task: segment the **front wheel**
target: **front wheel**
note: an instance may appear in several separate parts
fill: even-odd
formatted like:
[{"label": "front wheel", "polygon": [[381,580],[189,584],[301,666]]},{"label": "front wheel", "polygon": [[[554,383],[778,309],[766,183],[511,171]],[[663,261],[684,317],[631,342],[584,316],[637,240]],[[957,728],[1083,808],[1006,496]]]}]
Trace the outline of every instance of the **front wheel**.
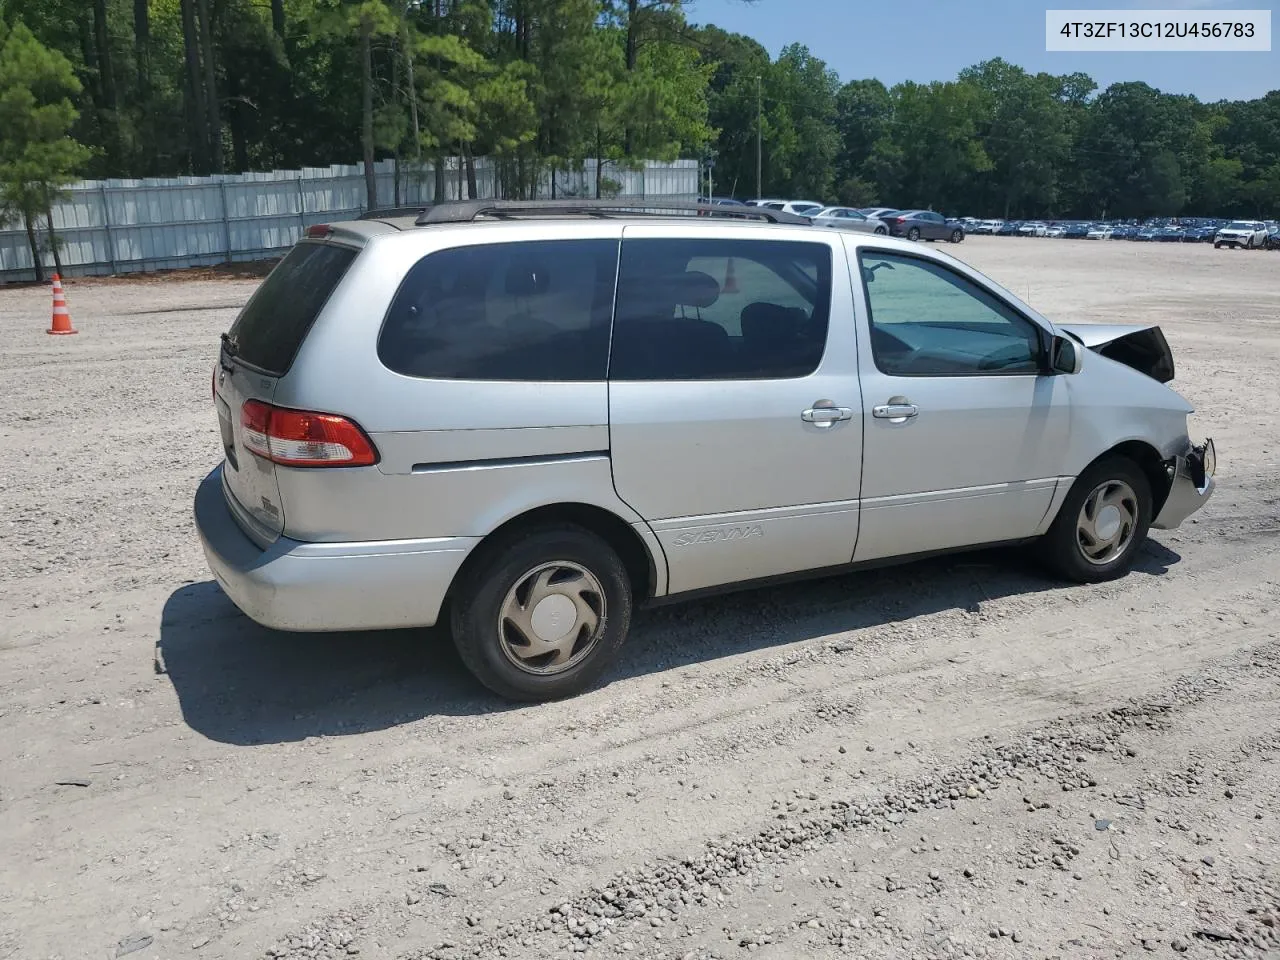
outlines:
[{"label": "front wheel", "polygon": [[1254,241],[1253,237],[1249,237],[1244,245],[1247,250],[1252,250],[1254,247]]},{"label": "front wheel", "polygon": [[913,227],[908,230],[906,235],[907,239],[914,242],[919,240],[921,235],[919,228]]},{"label": "front wheel", "polygon": [[959,229],[952,230],[950,237],[950,242],[955,243],[960,243],[964,239],[964,235],[963,231]]},{"label": "front wheel", "polygon": [[452,605],[451,624],[454,642],[465,665],[487,688],[507,699],[521,701],[553,700],[580,693],[594,683],[626,640],[632,608],[631,584],[624,566],[610,545],[583,528],[568,524],[541,528],[513,539],[486,545],[460,581]]},{"label": "front wheel", "polygon": [[1220,242],[1215,241],[1213,245],[1215,250],[1216,249],[1221,249],[1222,245]]},{"label": "front wheel", "polygon": [[1146,537],[1152,517],[1153,500],[1150,484],[1142,470],[1131,459],[1115,456],[1095,463],[1078,477],[1052,525],[1040,542],[1041,557],[1049,568],[1066,579],[1083,583],[1102,582],[1123,576],[1131,568],[1137,552]]}]

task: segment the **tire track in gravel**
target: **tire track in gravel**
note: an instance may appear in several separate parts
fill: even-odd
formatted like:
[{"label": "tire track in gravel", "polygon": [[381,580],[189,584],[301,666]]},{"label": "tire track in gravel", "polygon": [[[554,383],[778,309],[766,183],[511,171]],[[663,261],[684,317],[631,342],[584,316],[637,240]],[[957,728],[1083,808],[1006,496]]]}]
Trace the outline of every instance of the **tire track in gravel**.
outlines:
[{"label": "tire track in gravel", "polygon": [[[612,936],[619,942],[685,921],[702,910],[768,915],[772,909],[751,911],[736,895],[746,877],[822,855],[856,835],[899,828],[905,832],[937,810],[946,811],[1018,783],[1040,780],[1020,789],[1034,793],[1046,777],[1064,794],[1098,785],[1088,760],[1095,755],[1126,756],[1135,732],[1147,738],[1172,735],[1180,718],[1221,707],[1215,702],[1234,680],[1246,691],[1270,693],[1268,709],[1260,716],[1275,721],[1275,681],[1280,678],[1280,642],[1269,638],[1180,678],[1155,694],[1126,705],[1072,719],[1052,721],[987,749],[965,762],[934,774],[896,783],[884,795],[822,802],[810,816],[788,823],[787,815],[752,835],[731,835],[708,842],[704,853],[666,858],[615,874],[602,887],[567,898],[549,911],[506,921],[496,935],[460,936],[448,947],[442,944],[401,954],[403,960],[451,960],[467,956],[547,956],[556,938],[572,952],[590,943],[603,944]],[[287,943],[267,953],[276,957],[328,957],[324,944],[312,949]],[[884,878],[886,894],[908,889],[899,875]],[[1080,852],[1067,842],[1055,864],[1060,866]],[[653,956],[674,955],[660,944]],[[1269,751],[1276,749],[1273,737],[1262,742]],[[309,931],[291,941],[307,944]],[[750,946],[750,934],[733,945]],[[940,882],[931,872],[926,884]],[[348,924],[342,935],[355,936]],[[1253,699],[1244,697],[1245,713]]]},{"label": "tire track in gravel", "polygon": [[[858,729],[845,712],[835,713],[847,729],[831,723],[815,726],[812,733],[789,737],[789,750],[756,750],[751,763],[719,770],[718,802],[715,807],[715,824],[756,820],[763,813],[764,800],[755,801],[791,791],[826,791],[827,771],[842,766],[832,759],[832,734],[915,744],[910,757],[893,763],[895,770],[877,764],[869,776],[878,778],[928,766],[953,751],[957,737],[977,738],[1028,720],[1045,719],[1062,709],[1065,700],[1052,689],[1060,678],[1071,678],[1083,669],[1101,677],[1090,690],[1095,703],[1265,636],[1264,627],[1232,627],[1216,620],[1202,631],[1189,632],[1167,648],[1153,644],[1125,652],[1124,657],[1106,656],[1114,632],[1110,627],[1076,632],[1077,653],[1042,671],[1028,690],[998,680],[986,684],[1004,716],[977,715],[964,724],[955,723],[966,702],[983,685],[983,672],[953,671],[922,713],[913,713],[912,687],[919,687],[923,673],[898,667],[859,682],[870,688],[865,696],[887,704],[902,704],[897,710],[890,705],[877,718],[873,734]],[[683,773],[694,780],[706,754],[691,754],[684,765],[670,759],[646,763],[628,778],[641,785],[635,798],[623,799],[628,780],[612,782],[602,771],[637,766],[637,757],[619,758],[608,748],[597,772],[544,780],[559,797],[588,797],[609,833],[610,860],[624,862],[654,854],[652,842],[638,845],[628,842],[623,824],[631,824],[643,837],[662,830],[658,853],[697,842],[713,826],[703,818],[675,818],[654,814],[674,805],[661,788]],[[488,832],[509,849],[528,845],[523,831],[510,827],[520,819],[520,807],[497,796],[494,782],[472,794],[472,804],[455,809],[458,820],[476,837]],[[542,875],[588,878],[598,873],[599,857],[546,857],[545,848],[574,847],[573,830],[558,833],[540,827],[533,839],[542,841],[544,858],[553,860],[525,883],[513,878],[504,889],[504,901],[538,899],[533,890]],[[771,718],[784,729],[796,727],[832,700],[825,689],[815,691],[803,703],[788,707]],[[1014,658],[1002,672],[1013,676],[1041,661],[1043,649],[1004,652]],[[679,757],[689,750],[668,735],[664,758]],[[566,823],[581,823],[583,810],[561,812]],[[451,826],[434,810],[431,819],[448,837]],[[476,855],[476,865],[499,869],[492,856]],[[794,755],[823,757],[810,766],[795,763]],[[331,863],[344,862],[343,848],[330,848]],[[761,778],[748,771],[778,769],[778,776]],[[708,755],[718,755],[720,746],[714,739],[708,743]],[[1158,669],[1147,664],[1154,652],[1162,655]],[[941,662],[920,665],[926,678]],[[1223,583],[1233,581],[1231,571],[1218,571]],[[406,827],[404,842],[413,838],[412,827]],[[1074,680],[1066,684],[1074,690],[1082,689]],[[1276,599],[1275,585],[1271,584],[1269,598]]]}]

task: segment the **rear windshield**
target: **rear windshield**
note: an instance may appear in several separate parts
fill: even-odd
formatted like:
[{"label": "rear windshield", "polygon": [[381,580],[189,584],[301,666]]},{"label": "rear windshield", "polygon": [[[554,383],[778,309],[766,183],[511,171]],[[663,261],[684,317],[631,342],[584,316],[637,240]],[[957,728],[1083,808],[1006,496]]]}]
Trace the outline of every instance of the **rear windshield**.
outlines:
[{"label": "rear windshield", "polygon": [[269,373],[282,374],[287,371],[314,320],[356,256],[359,251],[336,245],[304,242],[295,246],[271,272],[246,305],[229,332],[236,343],[236,358]]}]

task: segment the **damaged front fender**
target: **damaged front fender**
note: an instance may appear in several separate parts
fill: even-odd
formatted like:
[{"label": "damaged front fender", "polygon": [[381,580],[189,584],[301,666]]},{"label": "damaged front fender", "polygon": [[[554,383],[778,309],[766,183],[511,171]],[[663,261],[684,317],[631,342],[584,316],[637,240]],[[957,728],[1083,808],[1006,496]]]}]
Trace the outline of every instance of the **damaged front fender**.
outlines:
[{"label": "damaged front fender", "polygon": [[1056,328],[1095,352],[1132,368],[1162,383],[1169,383],[1174,379],[1175,369],[1172,353],[1160,327],[1154,324],[1140,325],[1096,324],[1055,324]]}]

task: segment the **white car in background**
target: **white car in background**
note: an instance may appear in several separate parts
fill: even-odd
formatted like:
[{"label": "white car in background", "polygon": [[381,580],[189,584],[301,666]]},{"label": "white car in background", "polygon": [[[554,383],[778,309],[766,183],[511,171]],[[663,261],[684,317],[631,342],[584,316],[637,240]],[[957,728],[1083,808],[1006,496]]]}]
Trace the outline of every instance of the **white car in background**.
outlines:
[{"label": "white car in background", "polygon": [[844,207],[826,207],[810,217],[813,224],[817,226],[883,235],[888,233],[888,227],[878,218],[869,217],[854,208]]},{"label": "white car in background", "polygon": [[1051,238],[1062,238],[1065,234],[1065,228],[1059,225],[1055,225],[1046,229],[1044,236]]},{"label": "white car in background", "polygon": [[1266,241],[1268,232],[1264,223],[1257,221],[1236,220],[1221,229],[1215,234],[1214,243],[1215,249],[1225,246],[1235,247],[1240,246],[1250,249],[1263,246]]},{"label": "white car in background", "polygon": [[1046,237],[1048,230],[1047,225],[1041,222],[1028,222],[1021,225],[1018,229],[1018,234],[1024,236]]},{"label": "white car in background", "polygon": [[978,221],[974,226],[970,232],[982,235],[994,235],[1004,224],[1004,220],[992,219]]},{"label": "white car in background", "polygon": [[1114,232],[1113,227],[1104,224],[1091,227],[1086,234],[1087,239],[1105,240],[1111,238]]}]

